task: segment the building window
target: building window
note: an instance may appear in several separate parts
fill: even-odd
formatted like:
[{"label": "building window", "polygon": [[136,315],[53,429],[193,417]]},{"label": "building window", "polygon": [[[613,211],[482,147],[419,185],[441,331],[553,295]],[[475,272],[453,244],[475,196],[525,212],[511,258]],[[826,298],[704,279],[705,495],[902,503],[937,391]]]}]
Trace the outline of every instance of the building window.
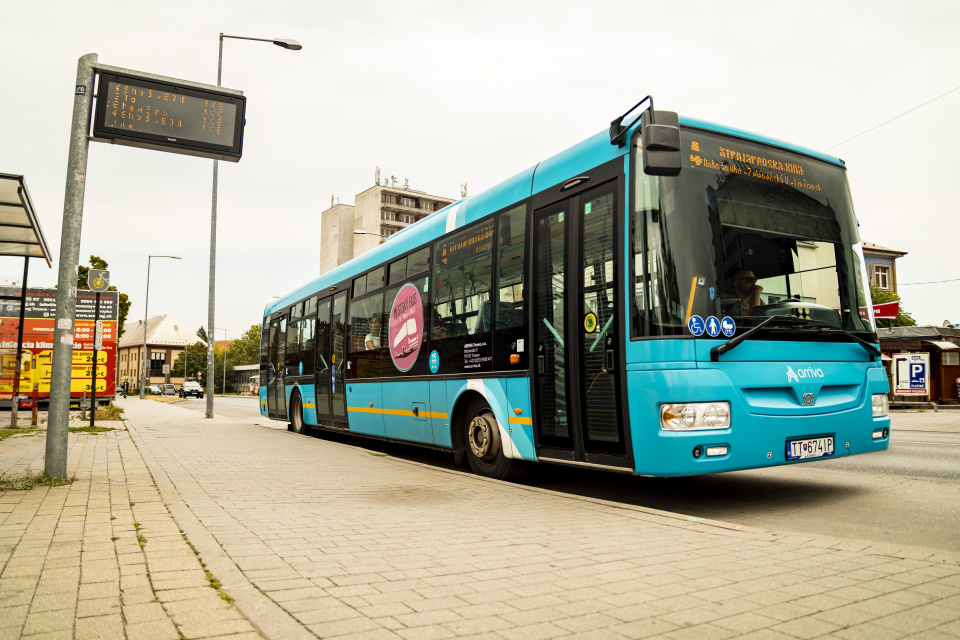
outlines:
[{"label": "building window", "polygon": [[148,374],[151,377],[164,376],[163,366],[166,364],[165,356],[166,358],[166,352],[150,352],[150,370]]},{"label": "building window", "polygon": [[960,353],[955,351],[942,352],[942,365],[947,366],[960,366]]},{"label": "building window", "polygon": [[882,289],[889,290],[891,289],[890,282],[890,266],[876,265],[874,267],[874,285]]}]

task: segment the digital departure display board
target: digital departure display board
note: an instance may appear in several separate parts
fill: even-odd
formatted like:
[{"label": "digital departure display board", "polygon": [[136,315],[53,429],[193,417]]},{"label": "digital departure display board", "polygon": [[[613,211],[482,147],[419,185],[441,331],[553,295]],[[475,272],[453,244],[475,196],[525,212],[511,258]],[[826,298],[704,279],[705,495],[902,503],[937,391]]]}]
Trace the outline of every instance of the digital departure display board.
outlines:
[{"label": "digital departure display board", "polygon": [[139,77],[108,72],[101,72],[93,130],[94,138],[135,146],[236,162],[241,158],[245,107],[245,97],[232,94],[216,92]]}]

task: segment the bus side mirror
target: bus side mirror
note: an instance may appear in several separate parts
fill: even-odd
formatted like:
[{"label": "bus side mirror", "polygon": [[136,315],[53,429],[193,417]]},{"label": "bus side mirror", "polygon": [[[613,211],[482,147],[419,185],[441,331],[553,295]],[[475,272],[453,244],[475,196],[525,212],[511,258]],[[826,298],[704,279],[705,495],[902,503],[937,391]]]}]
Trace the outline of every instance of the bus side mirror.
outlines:
[{"label": "bus side mirror", "polygon": [[653,111],[649,109],[643,115],[643,123],[641,129],[643,168],[645,174],[655,176],[678,176],[681,170],[681,156],[679,122],[677,113],[666,111]]}]

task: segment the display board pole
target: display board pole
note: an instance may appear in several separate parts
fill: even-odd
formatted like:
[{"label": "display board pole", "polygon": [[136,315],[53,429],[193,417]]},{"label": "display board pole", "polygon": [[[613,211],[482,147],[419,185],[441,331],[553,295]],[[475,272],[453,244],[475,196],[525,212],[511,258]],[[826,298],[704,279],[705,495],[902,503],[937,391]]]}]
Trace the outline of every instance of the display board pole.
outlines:
[{"label": "display board pole", "polygon": [[94,53],[81,57],[78,62],[68,157],[59,260],[51,386],[45,453],[45,475],[49,478],[66,478],[68,430],[76,295],[86,170],[89,143],[88,134],[95,77],[94,65],[99,57]]}]

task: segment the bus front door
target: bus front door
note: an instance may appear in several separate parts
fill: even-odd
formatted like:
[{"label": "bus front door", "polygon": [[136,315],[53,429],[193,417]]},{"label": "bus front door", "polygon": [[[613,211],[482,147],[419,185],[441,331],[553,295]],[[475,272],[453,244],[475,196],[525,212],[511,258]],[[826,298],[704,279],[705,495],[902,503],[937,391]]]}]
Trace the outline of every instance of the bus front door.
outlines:
[{"label": "bus front door", "polygon": [[319,424],[344,428],[347,427],[345,377],[346,351],[345,329],[346,293],[340,293],[319,302],[316,334],[317,354],[316,410]]},{"label": "bus front door", "polygon": [[631,467],[625,433],[621,418],[620,385],[621,377],[618,353],[622,353],[619,292],[621,268],[618,250],[621,231],[618,219],[617,179],[537,210],[534,221],[535,343],[534,386],[538,456],[542,458],[614,467]]}]

